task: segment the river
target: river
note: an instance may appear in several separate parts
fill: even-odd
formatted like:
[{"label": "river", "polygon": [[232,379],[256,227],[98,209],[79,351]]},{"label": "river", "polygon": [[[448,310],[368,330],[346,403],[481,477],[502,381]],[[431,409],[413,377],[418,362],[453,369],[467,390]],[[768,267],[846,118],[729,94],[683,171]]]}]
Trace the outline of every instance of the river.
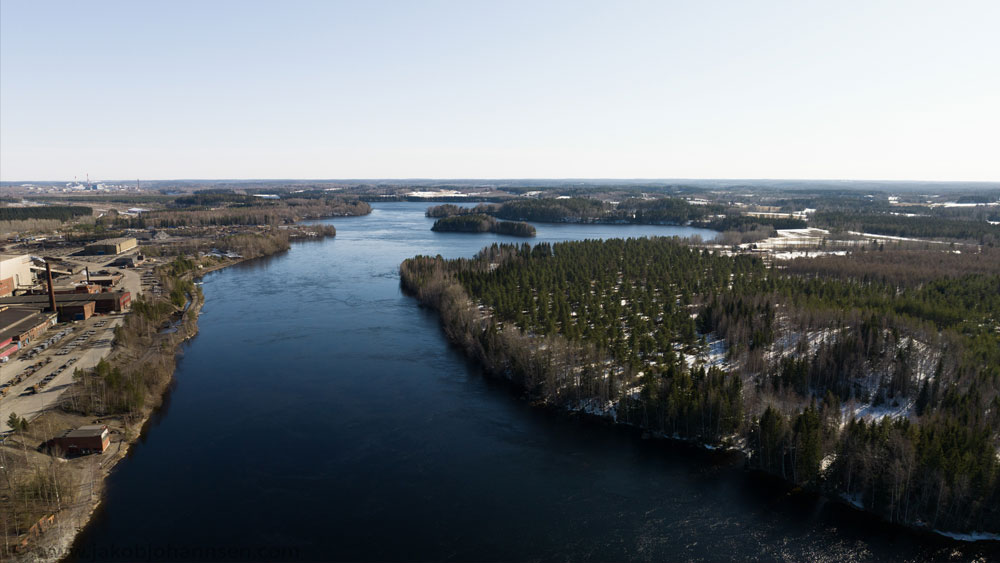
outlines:
[{"label": "river", "polygon": [[[993,547],[967,544],[888,526],[853,510],[745,471],[739,456],[642,438],[631,430],[532,407],[505,383],[488,379],[443,337],[436,315],[399,291],[398,263],[414,255],[470,256],[493,240],[526,241],[492,234],[433,233],[421,203],[382,203],[369,216],[329,220],[338,229],[335,239],[295,244],[288,253],[211,273],[204,280],[205,303],[198,336],[183,348],[171,391],[139,442],[109,478],[105,502],[75,545],[77,560],[276,559],[305,560],[837,560],[970,558]],[[699,230],[679,227],[538,224],[535,242],[628,236],[694,234]]]}]

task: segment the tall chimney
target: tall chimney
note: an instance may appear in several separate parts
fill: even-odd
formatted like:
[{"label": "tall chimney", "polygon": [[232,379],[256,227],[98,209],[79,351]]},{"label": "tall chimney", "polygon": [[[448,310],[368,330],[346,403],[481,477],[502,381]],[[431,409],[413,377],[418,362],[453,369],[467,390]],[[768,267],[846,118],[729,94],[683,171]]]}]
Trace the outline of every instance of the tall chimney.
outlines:
[{"label": "tall chimney", "polygon": [[52,278],[50,261],[46,260],[46,273],[48,285],[48,291],[50,303],[51,308],[52,312],[57,312],[57,307]]},{"label": "tall chimney", "polygon": [[86,268],[85,266],[86,278],[87,284],[90,285],[91,281],[90,277],[89,266],[87,266]]}]

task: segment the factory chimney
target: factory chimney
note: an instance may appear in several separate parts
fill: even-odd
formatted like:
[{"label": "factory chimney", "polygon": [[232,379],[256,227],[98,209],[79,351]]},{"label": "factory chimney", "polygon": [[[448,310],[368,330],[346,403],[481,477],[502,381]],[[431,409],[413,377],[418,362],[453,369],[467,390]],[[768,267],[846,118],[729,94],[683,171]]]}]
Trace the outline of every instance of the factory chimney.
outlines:
[{"label": "factory chimney", "polygon": [[89,286],[91,282],[91,281],[89,269],[89,266],[87,266],[86,268],[85,266],[86,277],[86,281]]},{"label": "factory chimney", "polygon": [[52,312],[57,312],[57,307],[52,278],[51,267],[49,260],[46,260],[46,272],[48,287],[48,292],[50,304]]}]

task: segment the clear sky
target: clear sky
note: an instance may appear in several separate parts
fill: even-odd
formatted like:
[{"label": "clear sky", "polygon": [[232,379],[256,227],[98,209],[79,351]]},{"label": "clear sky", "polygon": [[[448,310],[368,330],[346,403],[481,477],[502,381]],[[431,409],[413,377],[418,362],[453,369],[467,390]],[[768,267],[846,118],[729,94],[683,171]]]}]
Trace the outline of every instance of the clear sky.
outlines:
[{"label": "clear sky", "polygon": [[272,1],[56,2],[0,0],[0,180],[127,179],[236,178],[813,178],[928,180],[1000,180],[1000,1],[741,1],[639,2],[527,1]]}]

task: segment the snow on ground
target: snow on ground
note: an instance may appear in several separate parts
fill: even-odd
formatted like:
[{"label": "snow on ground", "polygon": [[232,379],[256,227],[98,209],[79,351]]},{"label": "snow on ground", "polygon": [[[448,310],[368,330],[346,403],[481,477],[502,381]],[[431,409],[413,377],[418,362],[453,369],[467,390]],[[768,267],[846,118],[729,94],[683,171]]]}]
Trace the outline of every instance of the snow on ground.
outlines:
[{"label": "snow on ground", "polygon": [[836,454],[829,454],[822,459],[820,465],[820,471],[825,472],[832,464],[836,458]]},{"label": "snow on ground", "polygon": [[[802,337],[801,333],[793,331],[780,331],[785,333],[777,339],[765,357],[770,361],[784,357],[794,353],[799,342]],[[808,349],[807,356],[813,355],[824,342],[831,339],[836,331],[832,328],[806,332],[805,337],[807,341]]]},{"label": "snow on ground", "polygon": [[829,234],[829,231],[825,229],[815,228],[805,228],[801,229],[785,229],[777,230],[778,237],[792,237],[796,238],[807,237],[815,237]]},{"label": "snow on ground", "polygon": [[415,191],[404,194],[411,197],[429,198],[440,197],[467,197],[469,194],[462,193],[454,190],[441,190],[437,191]]},{"label": "snow on ground", "polygon": [[724,339],[714,338],[707,341],[706,347],[707,347],[706,353],[699,355],[698,359],[703,362],[708,366],[714,366],[726,369],[727,365],[726,358],[728,350]]},{"label": "snow on ground", "polygon": [[970,207],[989,206],[995,206],[1000,205],[1000,202],[978,203],[964,203],[950,202],[946,202],[941,205],[947,208],[952,208],[956,207],[960,208],[964,207],[966,208]]},{"label": "snow on ground", "polygon": [[697,356],[690,354],[685,354],[681,353],[683,359],[689,370],[694,368],[697,360]]},{"label": "snow on ground", "polygon": [[914,404],[914,400],[907,398],[901,400],[896,399],[878,406],[869,404],[855,405],[845,405],[842,409],[844,414],[848,415],[848,421],[851,418],[861,418],[871,422],[881,421],[885,417],[895,418],[908,417]]},{"label": "snow on ground", "polygon": [[826,255],[835,255],[842,256],[847,254],[847,251],[842,250],[838,251],[793,251],[775,252],[770,255],[774,258],[781,260],[788,260],[801,257],[810,258]]},{"label": "snow on ground", "polygon": [[780,248],[800,246],[819,246],[823,238],[830,233],[827,230],[814,228],[806,228],[804,229],[784,229],[776,231],[776,236],[754,243],[758,249],[774,250]]},{"label": "snow on ground", "polygon": [[911,346],[916,358],[914,380],[918,386],[933,376],[940,358],[940,353],[931,349],[929,345],[913,338],[909,337],[905,337],[900,341],[898,349],[905,349]]},{"label": "snow on ground", "polygon": [[613,401],[609,401],[603,402],[596,399],[579,400],[575,405],[569,405],[568,410],[576,412],[582,412],[593,415],[610,418],[617,422],[617,404]]},{"label": "snow on ground", "polygon": [[[711,334],[703,335],[706,340],[706,345],[695,354],[684,354],[683,358],[688,368],[693,370],[696,366],[703,365],[707,367],[715,366],[727,371],[731,367],[727,361],[728,348],[724,340],[716,337]],[[679,353],[682,348],[674,347]]]},{"label": "snow on ground", "polygon": [[848,231],[849,234],[865,237],[871,239],[916,242],[942,244],[950,244],[950,242],[938,241],[926,239],[921,239],[905,237],[901,237],[858,232],[854,231]]}]

